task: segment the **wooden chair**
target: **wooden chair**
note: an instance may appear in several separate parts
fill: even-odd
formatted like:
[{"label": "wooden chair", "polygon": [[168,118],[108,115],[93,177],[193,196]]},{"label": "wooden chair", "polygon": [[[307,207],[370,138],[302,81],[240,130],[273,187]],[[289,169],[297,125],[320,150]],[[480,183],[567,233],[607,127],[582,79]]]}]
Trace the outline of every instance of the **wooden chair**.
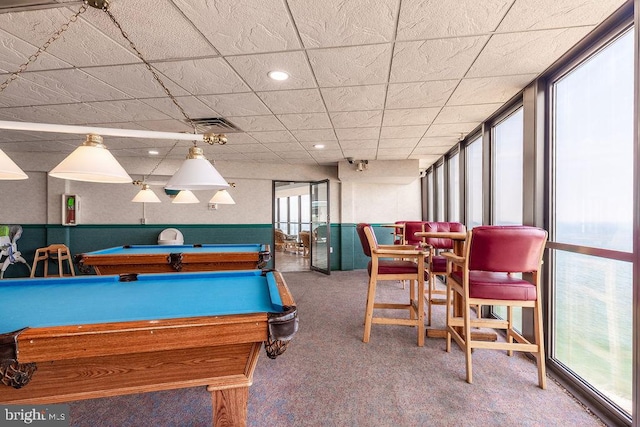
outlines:
[{"label": "wooden chair", "polygon": [[[56,277],[75,276],[75,273],[68,247],[63,244],[53,244],[46,247],[37,249],[34,258],[33,265],[31,271],[30,277],[35,277],[38,263],[41,261],[43,262],[43,277]],[[58,263],[58,275],[49,275],[48,266],[49,268],[49,259]],[[64,273],[64,262],[66,259],[69,273]]]},{"label": "wooden chair", "polygon": [[[437,281],[436,276],[446,276],[447,272],[447,261],[445,257],[440,254],[444,251],[453,251],[453,240],[448,238],[430,237],[425,237],[423,241],[429,250],[426,266],[428,274],[428,282],[425,296],[427,304],[427,325],[431,325],[432,313],[432,305],[442,305],[446,303],[446,298],[443,298],[447,290],[436,288]],[[442,233],[445,232],[466,232],[466,228],[463,224],[456,222],[424,222],[424,232]]]},{"label": "wooden chair", "polygon": [[[443,255],[447,258],[447,332],[446,351],[450,351],[452,337],[465,350],[467,382],[472,384],[472,349],[477,348],[487,348],[505,350],[511,356],[514,350],[530,352],[536,356],[539,388],[546,389],[545,354],[544,349],[540,279],[540,273],[543,253],[547,239],[547,231],[538,228],[525,226],[479,226],[468,232],[463,258],[448,252]],[[531,307],[534,312],[534,342],[530,341],[513,328],[513,307]],[[470,318],[470,309],[471,305],[498,305],[507,306],[507,319]],[[473,340],[470,333],[472,327],[502,329],[506,331],[506,342]],[[451,306],[454,293],[461,305],[459,315],[453,316]],[[532,276],[530,281],[520,278],[518,273],[528,273]]]},{"label": "wooden chair", "polygon": [[303,257],[309,257],[310,251],[310,249],[311,235],[309,231],[303,231],[299,232],[299,238],[303,253]]},{"label": "wooden chair", "polygon": [[[425,336],[424,313],[424,266],[425,252],[408,245],[378,245],[374,232],[370,225],[361,223],[356,226],[356,230],[361,242],[364,254],[372,259],[368,265],[369,282],[367,296],[363,342],[369,342],[372,324],[381,324],[402,325],[416,327],[418,335],[418,346],[423,346]],[[378,281],[396,281],[410,280],[409,300],[407,304],[381,302],[375,303],[376,286]],[[403,309],[409,311],[409,318],[374,317],[374,309]]]}]

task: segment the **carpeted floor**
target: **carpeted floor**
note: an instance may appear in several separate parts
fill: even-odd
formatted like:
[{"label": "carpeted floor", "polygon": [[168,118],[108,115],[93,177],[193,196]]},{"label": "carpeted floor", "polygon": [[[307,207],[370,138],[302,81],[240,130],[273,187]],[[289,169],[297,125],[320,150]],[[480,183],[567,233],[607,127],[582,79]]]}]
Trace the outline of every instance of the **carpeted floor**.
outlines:
[{"label": "carpeted floor", "polygon": [[[464,354],[453,344],[451,353],[444,352],[445,342],[441,339],[427,339],[424,348],[417,347],[415,328],[399,326],[374,325],[370,343],[362,343],[363,321],[367,279],[366,270],[335,272],[328,276],[312,272],[283,273],[299,309],[300,328],[286,352],[274,361],[261,354],[250,390],[248,416],[249,426],[501,426],[602,426],[601,421],[586,411],[557,384],[549,379],[547,391],[537,388],[537,373],[534,363],[519,353],[510,358],[503,352],[491,350],[476,350],[473,356],[474,384],[466,384]],[[211,426],[211,398],[204,387],[73,402],[70,406],[71,425],[92,427],[109,426]],[[405,301],[408,292],[397,282],[382,282],[377,297]],[[444,306],[434,308],[434,326],[443,325]]]}]

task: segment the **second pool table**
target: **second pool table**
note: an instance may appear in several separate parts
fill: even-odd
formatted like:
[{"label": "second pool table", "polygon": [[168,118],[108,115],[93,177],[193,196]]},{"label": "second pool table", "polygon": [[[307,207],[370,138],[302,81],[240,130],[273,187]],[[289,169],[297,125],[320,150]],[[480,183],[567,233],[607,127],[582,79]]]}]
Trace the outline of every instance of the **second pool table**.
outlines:
[{"label": "second pool table", "polygon": [[269,245],[263,244],[197,244],[193,245],[128,245],[100,250],[77,255],[74,259],[80,271],[84,273],[90,273],[92,267],[98,275],[120,274],[127,273],[153,273],[238,270],[261,269],[265,267],[270,259],[270,250]]},{"label": "second pool table", "polygon": [[0,404],[47,404],[110,396],[206,385],[212,395],[214,425],[246,425],[248,391],[263,341],[268,355],[273,358],[282,353],[297,330],[297,308],[281,274],[276,271],[235,271],[56,278],[14,279],[0,281],[0,301],[5,301],[0,318]]}]

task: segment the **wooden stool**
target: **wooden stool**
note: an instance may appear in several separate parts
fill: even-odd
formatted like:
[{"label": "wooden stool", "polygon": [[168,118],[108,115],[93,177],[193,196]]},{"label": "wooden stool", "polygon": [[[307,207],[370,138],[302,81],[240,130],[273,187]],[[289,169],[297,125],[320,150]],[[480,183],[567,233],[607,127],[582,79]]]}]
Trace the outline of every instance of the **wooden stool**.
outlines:
[{"label": "wooden stool", "polygon": [[[43,261],[43,270],[44,274],[43,277],[64,277],[75,276],[75,273],[68,247],[63,244],[53,244],[43,248],[38,248],[36,251],[30,277],[35,277],[38,262]],[[58,275],[48,275],[48,266],[49,260],[57,261],[58,265]],[[64,274],[63,260],[66,260],[69,268],[69,274]]]}]

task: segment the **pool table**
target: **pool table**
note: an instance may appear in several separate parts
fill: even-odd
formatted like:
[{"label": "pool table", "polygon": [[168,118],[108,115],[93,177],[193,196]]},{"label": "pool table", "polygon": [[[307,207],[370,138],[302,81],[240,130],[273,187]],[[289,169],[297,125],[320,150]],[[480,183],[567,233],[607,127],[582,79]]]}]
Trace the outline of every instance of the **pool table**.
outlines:
[{"label": "pool table", "polygon": [[148,273],[181,272],[258,269],[264,268],[270,259],[270,250],[269,245],[261,244],[197,244],[193,245],[129,245],[100,250],[77,255],[74,259],[80,271],[89,274],[92,266],[97,275],[129,273]]},{"label": "pool table", "polygon": [[263,341],[269,357],[274,358],[284,352],[297,329],[298,321],[295,303],[281,274],[276,271],[246,270],[235,271],[153,274],[132,274],[59,278],[12,279],[0,281],[0,299],[3,303],[0,322],[0,404],[47,404],[102,397],[205,385],[212,396],[214,425],[246,425],[248,391]]}]

